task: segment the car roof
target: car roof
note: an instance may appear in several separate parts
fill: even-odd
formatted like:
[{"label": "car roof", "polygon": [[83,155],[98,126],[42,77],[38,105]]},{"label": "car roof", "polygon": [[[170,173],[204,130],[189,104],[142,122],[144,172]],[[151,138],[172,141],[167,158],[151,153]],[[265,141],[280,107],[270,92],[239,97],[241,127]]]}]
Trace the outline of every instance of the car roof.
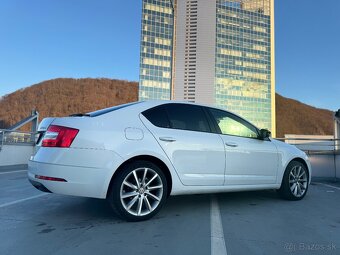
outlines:
[{"label": "car roof", "polygon": [[150,107],[152,107],[165,104],[185,104],[201,106],[213,108],[217,108],[217,107],[209,105],[202,104],[185,101],[177,100],[148,100],[146,101],[140,101],[142,102],[146,105]]},{"label": "car roof", "polygon": [[[124,111],[133,112],[136,114],[138,114],[144,111],[152,108],[158,106],[168,104],[183,104],[200,106],[210,108],[216,109],[228,112],[242,119],[247,122],[256,127],[256,125],[255,125],[248,120],[237,114],[228,110],[218,107],[212,105],[202,104],[184,101],[176,100],[146,100],[144,101],[139,101],[131,102],[127,104],[119,105],[112,107],[104,109],[97,111],[103,111],[104,113],[108,113],[112,111],[119,110],[119,111],[123,110]],[[93,114],[96,115],[96,111],[89,114]],[[126,105],[130,107],[119,107],[122,106]],[[97,114],[100,115],[102,114]]]},{"label": "car roof", "polygon": [[140,105],[143,109],[144,110],[139,109],[141,112],[148,109],[161,105],[168,104],[184,104],[200,106],[225,111],[231,114],[236,116],[245,121],[256,127],[256,125],[251,122],[238,114],[230,111],[226,109],[220,108],[222,107],[217,107],[212,105],[196,103],[184,101],[176,100],[148,100],[146,101],[139,101],[144,104],[136,104],[135,106],[139,107]]}]

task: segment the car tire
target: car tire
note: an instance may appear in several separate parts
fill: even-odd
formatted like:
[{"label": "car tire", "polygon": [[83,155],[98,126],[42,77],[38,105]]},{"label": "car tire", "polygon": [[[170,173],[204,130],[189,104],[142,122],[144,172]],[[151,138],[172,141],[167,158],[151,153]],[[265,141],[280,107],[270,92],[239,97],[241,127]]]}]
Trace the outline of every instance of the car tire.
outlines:
[{"label": "car tire", "polygon": [[281,186],[278,192],[281,197],[288,200],[294,200],[292,201],[301,200],[306,195],[309,185],[309,175],[308,170],[305,165],[298,161],[291,161],[288,165],[285,171],[282,181]]},{"label": "car tire", "polygon": [[151,162],[142,160],[138,160],[127,164],[117,174],[113,180],[111,186],[108,196],[108,202],[119,217],[128,221],[141,221],[149,219],[159,212],[159,211],[167,199],[167,180],[162,170],[158,166]]}]

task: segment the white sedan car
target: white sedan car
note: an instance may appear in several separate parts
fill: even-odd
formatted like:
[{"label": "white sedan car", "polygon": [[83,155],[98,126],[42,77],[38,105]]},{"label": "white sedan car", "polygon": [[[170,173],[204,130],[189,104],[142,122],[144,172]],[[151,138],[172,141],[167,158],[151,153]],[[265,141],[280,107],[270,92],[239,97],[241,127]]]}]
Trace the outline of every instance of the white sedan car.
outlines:
[{"label": "white sedan car", "polygon": [[270,131],[260,130],[241,117],[225,110],[195,104],[172,101],[148,101],[126,104],[86,114],[76,114],[69,117],[44,119],[40,125],[41,135],[37,145],[36,152],[29,162],[28,177],[33,186],[43,191],[61,194],[107,199],[118,216],[129,221],[137,221],[151,218],[159,211],[169,195],[208,193],[268,189],[277,189],[282,197],[291,200],[300,200],[306,195],[311,177],[311,167],[307,155],[295,147],[270,138]]}]

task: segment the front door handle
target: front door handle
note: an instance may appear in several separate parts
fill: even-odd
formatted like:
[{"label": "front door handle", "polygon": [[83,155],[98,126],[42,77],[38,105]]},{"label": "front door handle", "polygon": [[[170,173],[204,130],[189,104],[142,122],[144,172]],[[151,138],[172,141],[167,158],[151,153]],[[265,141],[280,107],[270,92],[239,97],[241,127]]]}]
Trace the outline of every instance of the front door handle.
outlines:
[{"label": "front door handle", "polygon": [[225,142],[225,145],[231,147],[236,147],[239,145],[237,143],[231,142]]},{"label": "front door handle", "polygon": [[176,139],[172,137],[159,137],[159,140],[168,142],[172,142],[176,141]]}]

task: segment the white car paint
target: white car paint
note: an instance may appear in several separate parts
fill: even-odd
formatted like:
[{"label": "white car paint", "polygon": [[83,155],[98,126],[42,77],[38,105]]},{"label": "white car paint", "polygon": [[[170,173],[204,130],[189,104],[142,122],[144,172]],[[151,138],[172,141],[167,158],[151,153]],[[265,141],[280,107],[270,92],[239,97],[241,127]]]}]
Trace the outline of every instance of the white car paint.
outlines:
[{"label": "white car paint", "polygon": [[[98,198],[106,198],[110,182],[116,171],[123,163],[135,157],[142,156],[150,156],[158,159],[168,168],[171,178],[171,195],[202,193],[267,189],[276,189],[280,187],[285,168],[291,160],[298,158],[304,161],[308,168],[310,178],[311,168],[308,158],[305,153],[293,146],[271,139],[267,141],[192,131],[159,128],[150,123],[141,113],[146,110],[159,105],[177,103],[176,101],[148,101],[139,103],[95,117],[74,117],[54,118],[50,124],[76,128],[79,132],[70,148],[59,148],[39,147],[36,153],[29,162],[28,178],[42,184],[53,193]],[[60,182],[37,179],[37,175],[56,177],[64,179],[68,182]],[[224,146],[226,142],[237,143],[237,147]]]},{"label": "white car paint", "polygon": [[225,163],[225,154],[223,142],[218,134],[192,131],[186,130],[168,129],[156,127],[142,115],[140,117],[142,121],[154,136],[157,141],[173,165],[181,180],[184,185],[220,185],[220,186],[224,185]]},{"label": "white car paint", "polygon": [[[225,135],[220,135],[226,145],[226,181],[225,185],[245,185],[268,184],[275,184],[278,170],[278,153],[276,145],[270,141],[240,137]],[[231,144],[236,147],[227,146]]]}]

